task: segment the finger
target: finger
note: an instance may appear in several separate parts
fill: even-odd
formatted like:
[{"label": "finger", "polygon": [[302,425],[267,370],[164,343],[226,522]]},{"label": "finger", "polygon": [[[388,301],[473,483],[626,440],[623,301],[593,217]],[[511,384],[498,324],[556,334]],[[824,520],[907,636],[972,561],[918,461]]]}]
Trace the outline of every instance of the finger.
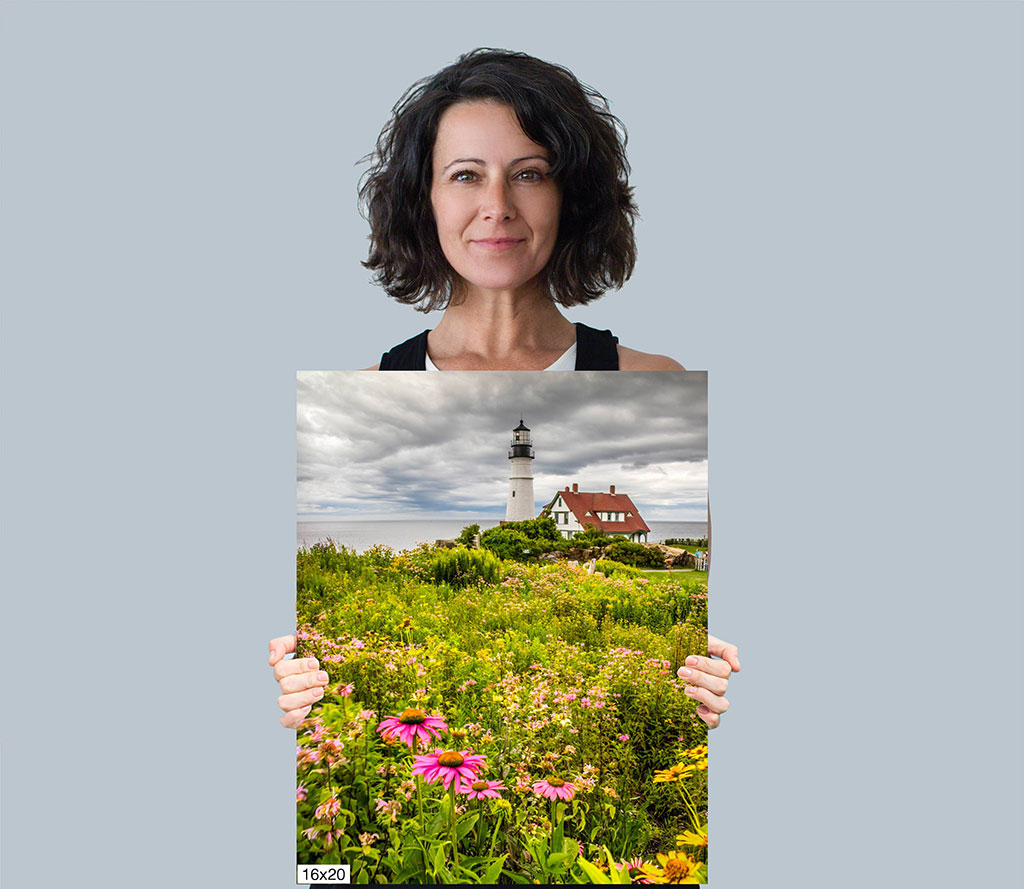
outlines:
[{"label": "finger", "polygon": [[732,671],[728,663],[724,661],[696,655],[690,655],[685,660],[685,666],[715,676],[722,678],[728,678]]},{"label": "finger", "polygon": [[295,729],[302,723],[310,711],[312,706],[308,706],[297,710],[291,711],[283,715],[280,720],[281,725],[286,728]]},{"label": "finger", "polygon": [[269,663],[272,667],[284,658],[286,654],[295,652],[297,644],[296,636],[294,634],[288,636],[280,637],[273,639],[268,643],[269,651]]},{"label": "finger", "polygon": [[717,714],[721,714],[727,711],[729,707],[729,702],[726,698],[719,696],[708,690],[697,686],[689,685],[684,688],[684,693],[688,696],[707,706],[707,708]]},{"label": "finger", "polygon": [[304,691],[288,694],[283,694],[278,697],[278,704],[281,709],[287,712],[293,711],[308,707],[320,700],[324,694],[324,689],[318,685],[317,687]]},{"label": "finger", "polygon": [[740,672],[740,665],[737,647],[708,634],[708,648],[709,654],[719,657],[726,661],[730,666],[733,672]]},{"label": "finger", "polygon": [[283,677],[299,673],[310,672],[315,672],[319,670],[319,664],[316,658],[306,658],[296,659],[294,658],[281,661],[276,664],[273,671],[275,680],[279,682]]},{"label": "finger", "polygon": [[720,716],[709,709],[709,708],[702,704],[697,707],[697,715],[708,725],[709,729],[715,729],[720,723]]},{"label": "finger", "polygon": [[279,682],[282,693],[293,693],[307,690],[318,686],[323,688],[330,681],[327,672],[314,670],[283,676]]},{"label": "finger", "polygon": [[709,690],[718,695],[722,695],[726,692],[728,685],[728,680],[720,677],[711,675],[698,670],[692,669],[685,666],[678,669],[677,674],[680,678],[690,684],[700,686]]}]

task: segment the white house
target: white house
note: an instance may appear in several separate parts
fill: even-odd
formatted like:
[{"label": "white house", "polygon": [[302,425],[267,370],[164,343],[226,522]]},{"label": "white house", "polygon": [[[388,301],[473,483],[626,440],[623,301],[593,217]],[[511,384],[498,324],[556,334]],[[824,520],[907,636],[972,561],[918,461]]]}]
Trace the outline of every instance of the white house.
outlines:
[{"label": "white house", "polygon": [[568,538],[592,525],[610,535],[621,535],[634,542],[646,542],[650,530],[627,494],[616,494],[614,485],[610,486],[609,492],[579,492],[577,484],[573,484],[571,489],[567,486],[556,494],[544,508],[551,515],[563,537]]}]

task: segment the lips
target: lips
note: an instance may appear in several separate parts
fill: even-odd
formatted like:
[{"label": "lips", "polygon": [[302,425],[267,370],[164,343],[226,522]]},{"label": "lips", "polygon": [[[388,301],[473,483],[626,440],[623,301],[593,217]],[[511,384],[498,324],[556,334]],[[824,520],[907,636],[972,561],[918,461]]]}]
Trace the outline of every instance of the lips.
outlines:
[{"label": "lips", "polygon": [[493,238],[491,239],[475,239],[470,242],[486,250],[497,251],[509,250],[525,242],[525,239],[503,238]]}]

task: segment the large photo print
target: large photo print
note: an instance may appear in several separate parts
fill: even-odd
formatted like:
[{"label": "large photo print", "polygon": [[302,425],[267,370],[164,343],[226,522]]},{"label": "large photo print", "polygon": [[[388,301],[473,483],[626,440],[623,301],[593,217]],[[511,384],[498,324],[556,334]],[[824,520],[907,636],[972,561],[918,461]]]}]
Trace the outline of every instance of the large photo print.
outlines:
[{"label": "large photo print", "polygon": [[297,735],[297,864],[304,866],[348,865],[352,883],[443,883],[702,882],[707,880],[707,727],[678,672],[692,655],[707,655],[707,375],[683,371],[609,374],[599,372],[299,373],[297,383],[297,656],[317,658],[332,680]]}]

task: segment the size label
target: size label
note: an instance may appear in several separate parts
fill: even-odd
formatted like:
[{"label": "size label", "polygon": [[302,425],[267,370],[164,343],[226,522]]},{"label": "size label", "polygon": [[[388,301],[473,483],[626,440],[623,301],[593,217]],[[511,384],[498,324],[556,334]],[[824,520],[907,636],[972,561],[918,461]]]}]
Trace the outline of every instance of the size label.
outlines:
[{"label": "size label", "polygon": [[308,884],[312,885],[338,883],[350,883],[351,867],[346,864],[324,864],[310,865],[298,864],[296,884]]}]

